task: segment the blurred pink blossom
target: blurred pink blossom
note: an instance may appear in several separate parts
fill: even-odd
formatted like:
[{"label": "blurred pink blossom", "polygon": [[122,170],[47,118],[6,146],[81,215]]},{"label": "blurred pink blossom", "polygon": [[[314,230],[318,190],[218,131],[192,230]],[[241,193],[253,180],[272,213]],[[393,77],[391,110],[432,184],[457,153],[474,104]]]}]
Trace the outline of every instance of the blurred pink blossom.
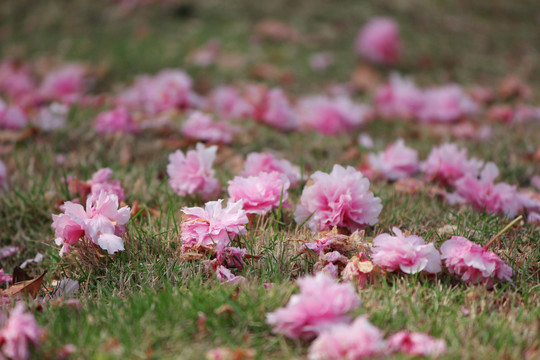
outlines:
[{"label": "blurred pink blossom", "polygon": [[25,305],[19,302],[11,312],[7,320],[0,329],[0,358],[4,356],[10,359],[17,360],[25,360],[30,358],[29,344],[38,347],[40,344],[40,339],[44,332],[38,325],[32,313],[25,312]]},{"label": "blurred pink blossom", "polygon": [[67,64],[59,68],[53,70],[48,73],[43,80],[39,88],[39,93],[47,100],[55,100],[70,104],[76,102],[81,99],[84,93],[87,89],[87,83],[85,79],[87,72],[86,68],[82,65],[78,64]]},{"label": "blurred pink blossom", "polygon": [[119,132],[130,133],[136,133],[140,131],[139,127],[132,116],[127,109],[122,107],[119,107],[114,109],[108,110],[99,114],[95,119],[94,129],[100,134],[103,134]]},{"label": "blurred pink blossom", "polygon": [[191,114],[183,125],[182,124],[181,132],[185,137],[217,144],[230,144],[233,140],[234,134],[239,130],[227,121],[213,121],[212,116],[198,111]]},{"label": "blurred pink blossom", "polygon": [[261,173],[279,172],[288,178],[291,188],[297,187],[300,183],[301,179],[301,175],[300,168],[291,164],[287,159],[278,159],[269,153],[259,153],[253,152],[249,153],[244,164],[244,168],[240,175],[243,176],[255,176]]},{"label": "blurred pink blossom", "polygon": [[284,91],[278,88],[268,89],[262,86],[251,86],[247,88],[247,98],[254,108],[253,117],[258,121],[282,131],[292,131],[298,129],[298,121],[288,98]]},{"label": "blurred pink blossom", "polygon": [[258,175],[246,177],[236,177],[232,180],[228,182],[229,186],[228,191],[231,201],[235,202],[239,200],[243,200],[243,208],[249,214],[256,214],[263,215],[272,210],[281,207],[290,207],[287,201],[288,197],[288,189],[290,185],[288,178],[279,172],[273,172],[269,173],[259,173]]},{"label": "blurred pink blossom", "polygon": [[7,282],[11,282],[12,281],[12,277],[8,274],[4,272],[4,270],[0,268],[0,284]]},{"label": "blurred pink blossom", "polygon": [[355,48],[357,53],[373,63],[387,65],[395,65],[399,59],[401,51],[401,43],[398,25],[393,19],[386,17],[374,17],[369,20],[360,30],[356,39]]},{"label": "blurred pink blossom", "polygon": [[375,99],[375,106],[378,114],[386,118],[392,118],[409,119],[414,117],[423,105],[423,95],[422,90],[415,85],[412,79],[402,77],[396,73],[391,74],[388,84],[383,85],[376,90]]},{"label": "blurred pink blossom", "polygon": [[310,56],[309,60],[309,64],[312,70],[317,71],[323,71],[333,64],[334,60],[334,55],[330,52],[320,52],[314,54]]},{"label": "blurred pink blossom", "polygon": [[211,109],[220,117],[226,119],[243,119],[252,116],[253,112],[253,106],[248,101],[243,98],[237,89],[231,86],[220,86],[212,91],[209,97],[209,104]]},{"label": "blurred pink blossom", "polygon": [[431,151],[426,161],[422,163],[421,168],[425,173],[427,180],[436,180],[449,185],[454,185],[456,181],[465,176],[476,177],[478,174],[483,164],[483,162],[475,158],[467,159],[467,150],[463,148],[459,149],[457,145],[452,143],[445,143],[438,147],[434,147]]},{"label": "blurred pink blossom", "polygon": [[7,168],[3,161],[0,158],[0,192],[7,189],[8,187],[8,179]]},{"label": "blurred pink blossom", "polygon": [[98,196],[101,192],[105,192],[109,194],[113,194],[117,196],[118,201],[125,201],[125,193],[122,187],[120,180],[112,180],[113,171],[109,168],[102,168],[94,173],[91,179],[86,182],[90,187],[90,193],[95,196]]},{"label": "blurred pink blossom", "polygon": [[28,122],[28,118],[23,108],[17,105],[5,105],[0,98],[0,129],[4,128],[10,130],[20,130],[27,126]]},{"label": "blurred pink blossom", "polygon": [[378,177],[390,180],[395,180],[409,177],[415,174],[419,170],[418,153],[417,151],[411,148],[407,147],[402,139],[399,139],[398,141],[388,146],[385,151],[377,154],[369,154],[368,159],[369,167],[374,174]]},{"label": "blurred pink blossom", "polygon": [[387,345],[390,353],[402,352],[410,356],[424,356],[437,357],[443,355],[446,351],[446,344],[444,340],[435,338],[424,333],[416,332],[410,332],[406,330],[402,330],[388,338]]},{"label": "blurred pink blossom", "polygon": [[418,110],[416,115],[420,121],[427,123],[432,123],[436,122],[443,123],[450,123],[458,120],[463,117],[477,113],[478,107],[470,97],[464,92],[460,86],[452,84],[443,86],[425,89],[423,92],[423,98],[422,107]]},{"label": "blurred pink blossom", "polygon": [[3,92],[10,96],[12,99],[16,100],[22,96],[35,91],[36,85],[28,68],[28,67],[23,64],[10,59],[0,62],[0,92]]},{"label": "blurred pink blossom", "polygon": [[41,107],[33,121],[34,125],[45,131],[50,131],[58,129],[64,127],[66,124],[69,111],[69,106],[61,103],[53,103],[48,106]]}]

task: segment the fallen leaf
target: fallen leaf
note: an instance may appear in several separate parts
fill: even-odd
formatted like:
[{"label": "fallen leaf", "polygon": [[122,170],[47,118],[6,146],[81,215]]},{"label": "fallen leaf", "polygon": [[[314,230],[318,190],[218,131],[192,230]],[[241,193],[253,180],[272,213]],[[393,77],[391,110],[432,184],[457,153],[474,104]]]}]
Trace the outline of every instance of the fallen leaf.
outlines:
[{"label": "fallen leaf", "polygon": [[295,28],[290,25],[278,20],[274,19],[267,19],[258,23],[255,28],[255,35],[261,38],[274,40],[285,41],[296,41],[300,39],[300,34]]},{"label": "fallen leaf", "polygon": [[36,297],[37,296],[42,285],[43,279],[47,271],[45,271],[42,275],[37,278],[32,280],[28,280],[16,283],[11,286],[5,290],[0,290],[0,296],[6,296],[11,297],[19,295],[27,294],[32,297]]},{"label": "fallen leaf", "polygon": [[368,65],[364,64],[359,64],[355,69],[352,75],[351,81],[355,89],[361,91],[373,91],[379,86],[381,82],[381,78],[379,73],[372,67]]},{"label": "fallen leaf", "polygon": [[216,313],[214,314],[220,315],[226,313],[231,314],[235,314],[235,310],[229,305],[228,304],[224,304],[222,305],[214,311]]}]

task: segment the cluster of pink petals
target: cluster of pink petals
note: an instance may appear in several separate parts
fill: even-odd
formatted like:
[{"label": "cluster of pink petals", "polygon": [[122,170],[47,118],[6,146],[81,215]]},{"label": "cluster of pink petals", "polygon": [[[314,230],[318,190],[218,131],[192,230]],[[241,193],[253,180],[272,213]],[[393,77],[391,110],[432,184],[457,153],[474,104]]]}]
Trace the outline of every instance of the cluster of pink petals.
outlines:
[{"label": "cluster of pink petals", "polygon": [[238,130],[227,121],[213,121],[212,116],[198,111],[191,114],[181,128],[181,132],[185,137],[216,144],[229,144],[233,141],[234,135]]},{"label": "cluster of pink petals", "polygon": [[127,205],[119,209],[118,198],[115,194],[110,194],[102,192],[98,195],[92,195],[87,199],[86,208],[79,204],[68,202],[64,203],[65,213],[58,215],[52,215],[53,219],[52,227],[55,228],[56,244],[62,247],[60,254],[68,253],[70,246],[74,244],[84,236],[93,243],[112,254],[118,251],[125,250],[121,236],[125,233],[125,224],[130,220],[130,209]]},{"label": "cluster of pink petals", "polygon": [[0,329],[0,358],[3,359],[4,357],[15,360],[25,360],[30,358],[30,352],[29,345],[40,346],[40,339],[43,334],[43,330],[38,325],[32,313],[25,312],[25,307],[23,303],[19,302],[11,312],[7,320]]},{"label": "cluster of pink petals", "polygon": [[193,106],[197,100],[197,96],[192,89],[192,80],[186,73],[181,70],[173,69],[167,69],[160,71],[156,76],[142,76],[136,79],[135,83],[118,96],[116,100],[117,105],[125,107],[131,110],[137,110],[154,115],[164,111],[183,109]]},{"label": "cluster of pink petals", "polygon": [[319,237],[313,242],[309,242],[303,245],[302,250],[312,251],[318,255],[325,253],[329,249],[335,249],[339,251],[343,251],[346,250],[343,245],[349,237],[346,235],[338,234],[334,233],[330,233],[320,237]]},{"label": "cluster of pink petals", "polygon": [[255,176],[264,173],[277,172],[286,176],[290,183],[291,188],[297,187],[300,183],[301,179],[301,175],[300,168],[291,164],[287,159],[278,159],[273,155],[269,153],[259,153],[253,152],[248,155],[244,164],[244,168],[240,175],[243,176]]},{"label": "cluster of pink petals", "polygon": [[268,89],[262,86],[250,86],[247,90],[247,100],[253,107],[253,117],[258,121],[282,131],[292,131],[298,129],[298,121],[290,102],[287,96],[283,90],[278,88]]},{"label": "cluster of pink petals", "polygon": [[456,84],[430,88],[423,90],[423,101],[422,106],[416,115],[419,120],[426,123],[450,123],[477,112],[478,108],[472,99]]},{"label": "cluster of pink petals", "polygon": [[386,17],[374,17],[365,24],[359,32],[355,44],[355,48],[357,53],[373,63],[388,65],[393,65],[399,60],[401,49],[401,44],[398,25],[393,19]]},{"label": "cluster of pink petals", "polygon": [[5,104],[0,98],[0,129],[19,130],[23,128],[28,125],[28,117],[23,108],[15,104],[9,105]]},{"label": "cluster of pink petals", "polygon": [[336,135],[346,133],[356,129],[365,123],[371,115],[372,111],[370,107],[364,104],[360,104],[353,102],[348,96],[339,96],[334,98],[322,96],[312,96],[301,99],[297,105],[298,120],[301,127],[307,130],[315,130],[325,135]]},{"label": "cluster of pink petals", "polygon": [[12,281],[12,277],[8,274],[4,272],[4,270],[0,268],[0,284],[7,282],[11,282]]},{"label": "cluster of pink petals", "polygon": [[218,259],[222,258],[225,249],[236,236],[247,232],[245,225],[249,222],[246,213],[243,209],[242,201],[234,202],[228,202],[225,208],[222,207],[222,200],[207,202],[204,208],[199,207],[183,208],[181,231],[182,251],[184,252],[190,249],[216,249]]},{"label": "cluster of pink petals", "polygon": [[242,276],[235,275],[226,267],[222,265],[218,265],[214,272],[215,272],[217,278],[220,282],[233,285],[237,284],[237,283],[245,281],[245,278]]},{"label": "cluster of pink petals", "polygon": [[203,200],[208,200],[217,197],[221,190],[220,183],[215,177],[215,172],[212,166],[216,156],[217,150],[217,146],[213,146],[206,148],[203,143],[198,143],[195,150],[191,150],[184,154],[180,149],[169,155],[169,163],[167,166],[167,172],[169,176],[169,184],[176,194],[183,196],[190,194],[201,194]]},{"label": "cluster of pink petals", "polygon": [[41,107],[33,120],[33,124],[42,130],[46,131],[50,131],[58,129],[64,127],[67,121],[67,117],[69,112],[69,106],[65,104],[59,103],[53,103],[48,106]]},{"label": "cluster of pink petals", "polygon": [[423,356],[438,357],[445,353],[447,349],[445,340],[435,338],[427,334],[418,332],[410,332],[406,330],[403,330],[389,337],[386,344],[390,353],[401,352],[411,356]]},{"label": "cluster of pink petals", "polygon": [[428,180],[436,180],[448,185],[454,185],[456,181],[465,176],[476,177],[484,163],[476,158],[467,159],[467,149],[459,149],[456,144],[447,143],[432,149],[426,161],[422,163],[421,167],[425,174]]},{"label": "cluster of pink petals", "polygon": [[388,146],[385,151],[377,154],[369,154],[368,157],[369,169],[375,176],[389,180],[395,180],[409,177],[414,174],[419,170],[418,151],[405,146],[403,139],[399,139],[398,141]]},{"label": "cluster of pink petals", "polygon": [[19,99],[23,96],[32,92],[36,86],[30,71],[26,65],[10,59],[0,62],[0,91],[8,95],[15,100]]},{"label": "cluster of pink petals", "polygon": [[303,191],[295,212],[295,220],[299,224],[305,221],[307,226],[314,232],[329,229],[335,226],[345,227],[353,231],[378,222],[378,217],[382,209],[381,199],[374,196],[369,190],[370,182],[362,173],[351,167],[345,168],[336,164],[330,174],[317,171],[311,177],[312,183],[306,186]]},{"label": "cluster of pink petals", "polygon": [[321,272],[314,276],[307,276],[297,280],[301,292],[292,296],[286,306],[266,315],[266,322],[271,325],[274,332],[282,334],[293,339],[311,339],[337,324],[350,322],[350,317],[346,314],[360,306],[360,300],[353,286],[348,283],[338,283],[331,277]]},{"label": "cluster of pink petals", "polygon": [[67,64],[48,73],[43,80],[38,91],[43,98],[47,100],[56,100],[67,103],[72,103],[80,100],[87,89],[87,83],[85,79],[87,72],[86,68],[79,64]]},{"label": "cluster of pink petals", "polygon": [[409,119],[415,117],[418,112],[421,108],[423,104],[423,97],[422,90],[416,86],[412,79],[402,77],[396,73],[391,74],[388,84],[383,85],[376,90],[374,102],[378,114],[386,118],[396,118]]},{"label": "cluster of pink petals", "polygon": [[370,323],[366,316],[356,318],[351,324],[339,324],[326,331],[319,335],[315,341],[310,345],[308,356],[308,360],[357,360],[380,355],[384,348],[385,344],[382,331],[378,328]]},{"label": "cluster of pink petals", "polygon": [[94,173],[91,179],[86,182],[90,187],[90,194],[96,197],[98,197],[100,193],[104,192],[108,194],[112,194],[116,195],[119,201],[125,201],[125,192],[121,184],[120,180],[112,180],[113,172],[110,168],[102,168]]},{"label": "cluster of pink petals", "polygon": [[463,237],[458,236],[454,236],[442,244],[441,249],[441,257],[450,273],[459,275],[466,282],[475,284],[481,282],[492,283],[494,278],[503,281],[510,281],[513,273],[512,268],[504,263],[495,253],[491,252]]},{"label": "cluster of pink petals", "polygon": [[282,207],[291,207],[287,202],[288,196],[287,191],[290,185],[288,178],[279,172],[272,172],[270,173],[260,173],[254,176],[242,177],[238,176],[229,182],[228,192],[231,201],[235,202],[239,200],[243,200],[243,207],[246,212],[250,214],[254,214],[265,215],[268,211]]},{"label": "cluster of pink petals", "polygon": [[405,273],[410,274],[415,274],[423,271],[429,273],[434,274],[441,271],[441,257],[439,253],[432,243],[426,244],[422,237],[415,235],[405,236],[398,227],[391,228],[396,236],[384,233],[377,236],[373,241],[373,245],[371,257],[374,264],[379,266],[390,272],[400,270]]},{"label": "cluster of pink petals", "polygon": [[0,192],[8,188],[8,179],[7,168],[3,161],[0,158]]},{"label": "cluster of pink petals", "polygon": [[237,89],[231,86],[220,86],[213,90],[209,97],[209,103],[210,107],[220,118],[229,119],[241,119],[249,117],[253,114],[253,106],[248,101],[243,98]]},{"label": "cluster of pink petals", "polygon": [[125,133],[137,133],[140,129],[134,118],[126,108],[122,107],[118,107],[101,113],[95,118],[94,129],[100,134],[104,134],[120,132]]},{"label": "cluster of pink petals", "polygon": [[499,176],[499,170],[495,164],[490,162],[486,164],[479,177],[468,175],[461,178],[455,182],[457,194],[480,211],[484,210],[490,213],[497,214],[503,214],[510,218],[515,217],[522,208],[522,202],[518,194],[516,186],[505,183],[495,183],[494,180]]}]

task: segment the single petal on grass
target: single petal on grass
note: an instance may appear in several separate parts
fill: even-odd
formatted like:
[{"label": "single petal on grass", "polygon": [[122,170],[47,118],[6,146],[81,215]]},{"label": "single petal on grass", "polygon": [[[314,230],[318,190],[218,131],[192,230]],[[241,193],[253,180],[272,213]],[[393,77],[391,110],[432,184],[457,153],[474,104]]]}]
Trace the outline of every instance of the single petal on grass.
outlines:
[{"label": "single petal on grass", "polygon": [[443,355],[447,350],[445,340],[435,338],[427,334],[418,332],[410,332],[406,330],[403,330],[389,337],[387,341],[387,345],[388,349],[391,353],[400,352],[404,353],[410,356],[424,356],[437,357]]}]

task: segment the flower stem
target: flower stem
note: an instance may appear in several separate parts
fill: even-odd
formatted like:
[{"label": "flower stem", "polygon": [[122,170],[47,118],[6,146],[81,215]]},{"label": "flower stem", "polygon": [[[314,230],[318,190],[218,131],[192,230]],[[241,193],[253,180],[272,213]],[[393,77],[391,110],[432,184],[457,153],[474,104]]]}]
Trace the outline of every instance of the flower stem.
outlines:
[{"label": "flower stem", "polygon": [[516,218],[500,231],[487,243],[483,246],[484,251],[503,234],[515,224],[524,217],[521,214],[520,216]]}]

